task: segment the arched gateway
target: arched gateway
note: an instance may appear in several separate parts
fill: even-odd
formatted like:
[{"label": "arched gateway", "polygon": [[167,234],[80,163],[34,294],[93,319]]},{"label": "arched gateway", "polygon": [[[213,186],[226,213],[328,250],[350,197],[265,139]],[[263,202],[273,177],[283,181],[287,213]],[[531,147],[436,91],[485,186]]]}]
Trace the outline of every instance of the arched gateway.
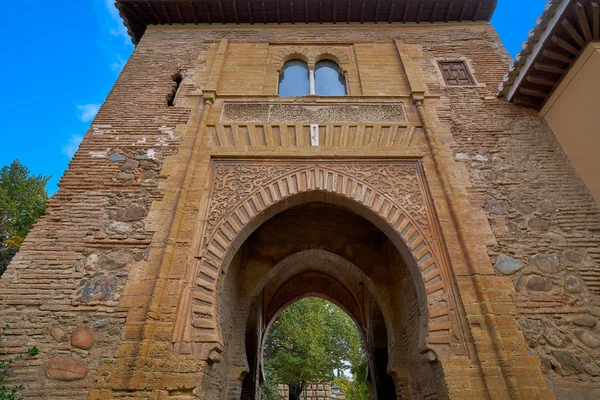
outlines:
[{"label": "arched gateway", "polygon": [[[203,238],[196,264],[191,270],[178,310],[178,322],[173,338],[179,352],[200,355],[222,363],[218,368],[228,380],[228,398],[238,398],[242,392],[242,381],[255,380],[249,387],[257,389],[260,375],[262,344],[270,323],[280,310],[294,300],[310,294],[325,297],[342,306],[357,323],[366,341],[369,357],[373,393],[397,393],[403,398],[432,395],[443,396],[445,384],[437,360],[436,349],[446,346],[463,347],[458,308],[452,295],[451,274],[445,263],[445,252],[424,181],[423,171],[418,161],[359,161],[351,163],[311,160],[294,160],[271,162],[247,160],[215,160],[205,225],[198,234]],[[395,380],[396,390],[385,387],[387,373]],[[423,365],[423,359],[433,363]]]}]

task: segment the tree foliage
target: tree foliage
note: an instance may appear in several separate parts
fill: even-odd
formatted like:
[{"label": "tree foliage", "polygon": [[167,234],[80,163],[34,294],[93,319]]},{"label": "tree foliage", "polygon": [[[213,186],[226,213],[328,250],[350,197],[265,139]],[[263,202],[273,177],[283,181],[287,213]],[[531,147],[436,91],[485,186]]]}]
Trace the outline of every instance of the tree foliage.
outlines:
[{"label": "tree foliage", "polygon": [[346,370],[364,358],[361,336],[353,322],[343,310],[328,301],[311,297],[297,301],[284,310],[274,323],[267,337],[266,348],[266,369],[271,369],[275,382],[289,385],[291,400],[297,399],[309,383],[334,382],[334,371]]},{"label": "tree foliage", "polygon": [[50,177],[40,176],[32,176],[26,166],[15,160],[8,166],[4,166],[0,171],[0,275],[4,272],[11,259],[16,253],[31,227],[40,216],[44,214],[46,207],[47,193],[44,188]]}]

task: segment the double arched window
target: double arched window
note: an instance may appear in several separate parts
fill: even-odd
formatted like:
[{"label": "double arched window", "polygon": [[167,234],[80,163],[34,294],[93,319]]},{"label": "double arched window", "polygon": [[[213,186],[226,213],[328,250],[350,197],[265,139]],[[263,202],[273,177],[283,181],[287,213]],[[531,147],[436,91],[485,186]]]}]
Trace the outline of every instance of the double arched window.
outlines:
[{"label": "double arched window", "polygon": [[310,95],[327,96],[343,96],[347,94],[345,79],[341,73],[338,64],[330,60],[323,60],[316,63],[314,70],[308,68],[308,64],[301,60],[296,59],[285,62],[279,82],[279,95],[283,97],[293,97]]}]

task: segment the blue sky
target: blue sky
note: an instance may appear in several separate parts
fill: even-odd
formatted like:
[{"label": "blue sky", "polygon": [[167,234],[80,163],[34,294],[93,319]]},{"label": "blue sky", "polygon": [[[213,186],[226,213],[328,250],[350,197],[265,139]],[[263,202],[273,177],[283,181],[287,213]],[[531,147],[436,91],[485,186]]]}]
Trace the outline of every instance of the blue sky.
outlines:
[{"label": "blue sky", "polygon": [[[17,158],[35,174],[52,175],[47,188],[50,195],[57,190],[57,184],[70,159],[133,49],[116,10],[113,6],[114,0],[73,0],[59,1],[33,0],[11,0],[3,6],[4,17],[0,29],[4,62],[0,63],[0,76],[3,76],[5,90],[0,99],[0,166],[9,164]],[[513,58],[543,9],[546,0],[499,0],[493,23]]]}]

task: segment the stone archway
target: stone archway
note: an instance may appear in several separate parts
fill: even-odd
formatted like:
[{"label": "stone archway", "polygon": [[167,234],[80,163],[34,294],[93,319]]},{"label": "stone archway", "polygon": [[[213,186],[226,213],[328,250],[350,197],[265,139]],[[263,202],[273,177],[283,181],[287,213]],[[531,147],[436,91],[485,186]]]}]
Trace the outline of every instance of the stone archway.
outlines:
[{"label": "stone archway", "polygon": [[[367,220],[387,236],[405,263],[419,301],[413,324],[419,326],[417,343],[418,351],[424,353],[450,344],[458,338],[461,346],[462,331],[456,321],[456,304],[449,283],[449,272],[435,214],[430,202],[419,161],[286,161],[214,160],[210,185],[211,193],[205,204],[206,217],[202,232],[198,233],[198,260],[190,270],[178,310],[178,317],[173,339],[177,351],[205,359],[211,362],[220,362],[224,342],[218,322],[218,288],[236,253],[252,233],[270,218],[292,207],[312,202],[321,202],[342,207]],[[397,362],[399,358],[393,351],[389,355],[389,369],[398,379],[406,373]]]}]

